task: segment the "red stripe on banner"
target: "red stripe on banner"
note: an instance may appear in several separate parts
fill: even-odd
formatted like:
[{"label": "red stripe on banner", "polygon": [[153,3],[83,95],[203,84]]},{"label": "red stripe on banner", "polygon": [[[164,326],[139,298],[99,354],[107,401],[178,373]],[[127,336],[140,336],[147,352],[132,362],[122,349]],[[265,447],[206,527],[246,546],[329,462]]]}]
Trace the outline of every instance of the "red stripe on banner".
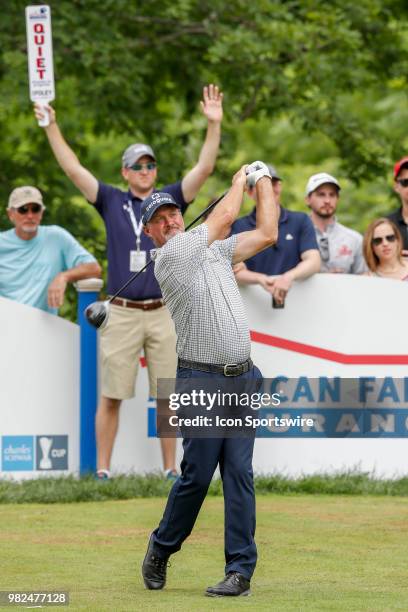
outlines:
[{"label": "red stripe on banner", "polygon": [[141,367],[146,367],[147,364],[146,359],[144,356],[142,357],[140,357],[140,363]]},{"label": "red stripe on banner", "polygon": [[404,365],[408,364],[408,355],[350,355],[333,351],[310,345],[285,339],[254,331],[251,331],[251,340],[255,342],[314,357],[343,364],[370,365]]}]

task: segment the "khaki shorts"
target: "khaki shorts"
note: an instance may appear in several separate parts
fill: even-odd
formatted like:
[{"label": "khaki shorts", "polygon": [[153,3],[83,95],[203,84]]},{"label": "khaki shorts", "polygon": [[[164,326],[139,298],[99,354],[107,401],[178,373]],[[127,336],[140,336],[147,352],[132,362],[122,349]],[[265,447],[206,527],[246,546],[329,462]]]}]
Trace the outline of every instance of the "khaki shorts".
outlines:
[{"label": "khaki shorts", "polygon": [[101,363],[102,395],[109,398],[122,400],[132,398],[135,394],[135,384],[138,370],[140,354],[143,347],[147,363],[151,397],[157,397],[157,378],[175,378],[177,366],[176,345],[176,336],[173,322],[166,306],[153,310],[146,310],[127,308],[110,304],[110,312],[109,323],[100,333],[100,349]]}]

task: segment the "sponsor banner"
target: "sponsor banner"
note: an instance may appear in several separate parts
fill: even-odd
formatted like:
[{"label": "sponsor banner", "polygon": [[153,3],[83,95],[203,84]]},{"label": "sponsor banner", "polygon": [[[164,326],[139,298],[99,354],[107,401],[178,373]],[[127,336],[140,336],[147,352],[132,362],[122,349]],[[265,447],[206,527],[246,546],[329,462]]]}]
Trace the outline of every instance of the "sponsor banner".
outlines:
[{"label": "sponsor banner", "polygon": [[34,464],[34,440],[33,436],[2,436],[2,471],[29,471],[33,470]]},{"label": "sponsor banner", "polygon": [[47,470],[68,470],[68,435],[42,435],[40,436],[36,436],[36,469],[40,471]]},{"label": "sponsor banner", "polygon": [[408,409],[381,410],[375,409],[354,409],[344,407],[340,409],[298,409],[286,408],[282,410],[274,410],[262,409],[257,416],[252,418],[252,426],[258,425],[256,436],[264,438],[301,437],[312,438],[320,437],[351,438],[384,438],[388,437],[399,438],[408,437]]},{"label": "sponsor banner", "polygon": [[48,435],[25,436],[4,435],[1,439],[1,470],[6,472],[23,471],[59,471],[68,469],[68,435]]}]

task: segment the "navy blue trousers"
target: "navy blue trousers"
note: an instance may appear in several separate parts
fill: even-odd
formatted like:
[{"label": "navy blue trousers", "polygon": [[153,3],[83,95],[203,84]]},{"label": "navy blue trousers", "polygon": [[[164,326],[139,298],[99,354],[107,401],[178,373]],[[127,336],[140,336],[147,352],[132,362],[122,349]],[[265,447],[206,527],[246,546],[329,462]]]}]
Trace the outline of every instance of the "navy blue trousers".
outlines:
[{"label": "navy blue trousers", "polygon": [[[158,551],[169,555],[179,550],[182,544],[192,530],[218,464],[219,465],[223,486],[225,531],[224,535],[225,555],[225,573],[237,571],[250,580],[256,565],[257,553],[254,537],[256,524],[252,461],[254,442],[254,437],[233,437],[229,438],[183,438],[184,455],[181,464],[181,475],[174,484],[170,492],[164,514],[159,526],[153,533],[154,546]],[[178,370],[178,377],[192,376],[199,378],[216,376],[212,374],[183,368]],[[251,371],[238,378],[260,378],[262,373],[254,366]],[[214,532],[214,540],[218,536]]]}]

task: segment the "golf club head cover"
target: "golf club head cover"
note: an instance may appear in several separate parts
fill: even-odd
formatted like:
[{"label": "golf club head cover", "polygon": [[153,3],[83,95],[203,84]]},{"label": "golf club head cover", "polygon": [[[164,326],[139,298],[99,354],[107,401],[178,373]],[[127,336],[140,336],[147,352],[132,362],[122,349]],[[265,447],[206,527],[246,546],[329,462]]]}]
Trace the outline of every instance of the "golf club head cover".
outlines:
[{"label": "golf club head cover", "polygon": [[267,166],[264,162],[260,161],[255,161],[249,165],[246,169],[247,178],[246,181],[247,187],[254,187],[259,179],[265,176],[272,178],[270,174],[269,170]]}]

